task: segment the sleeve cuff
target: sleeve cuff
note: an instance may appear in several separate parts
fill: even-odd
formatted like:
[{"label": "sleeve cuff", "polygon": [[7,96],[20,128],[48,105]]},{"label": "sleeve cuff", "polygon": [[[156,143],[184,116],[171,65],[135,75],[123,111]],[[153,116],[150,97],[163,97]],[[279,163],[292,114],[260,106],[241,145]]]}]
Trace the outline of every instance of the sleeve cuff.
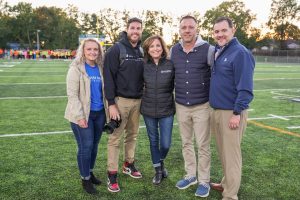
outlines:
[{"label": "sleeve cuff", "polygon": [[108,106],[116,104],[115,103],[115,101],[113,100],[107,100],[108,104]]}]

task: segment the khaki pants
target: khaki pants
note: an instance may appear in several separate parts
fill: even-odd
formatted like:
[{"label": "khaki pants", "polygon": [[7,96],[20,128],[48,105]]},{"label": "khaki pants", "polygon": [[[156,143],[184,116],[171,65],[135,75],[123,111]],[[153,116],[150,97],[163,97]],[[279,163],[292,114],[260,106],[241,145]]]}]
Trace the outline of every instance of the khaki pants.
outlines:
[{"label": "khaki pants", "polygon": [[240,125],[238,129],[233,130],[229,128],[229,121],[233,114],[233,110],[214,110],[213,108],[211,119],[211,128],[213,135],[215,135],[218,153],[221,161],[223,170],[224,176],[221,182],[224,189],[222,194],[224,200],[231,199],[239,199],[237,195],[239,190],[241,179],[242,160],[241,149],[241,143],[242,137],[247,125],[247,119],[248,115],[247,110],[242,111],[241,116]]},{"label": "khaki pants", "polygon": [[116,98],[116,103],[118,107],[122,120],[120,127],[114,130],[113,134],[109,135],[108,142],[108,167],[108,171],[118,171],[118,165],[120,149],[120,141],[122,137],[124,130],[124,139],[125,161],[131,163],[134,161],[136,142],[137,139],[139,126],[140,110],[141,99],[130,99],[119,97]]},{"label": "khaki pants", "polygon": [[[211,162],[210,153],[210,137],[209,128],[210,108],[209,103],[205,103],[200,105],[190,106],[184,106],[176,103],[176,108],[177,118],[179,126],[182,143],[182,151],[185,164],[185,170],[187,176],[197,176],[198,171],[198,182],[210,182],[210,160]],[[195,156],[194,137],[197,145],[197,157]],[[198,165],[197,162],[197,158],[198,156]]]}]

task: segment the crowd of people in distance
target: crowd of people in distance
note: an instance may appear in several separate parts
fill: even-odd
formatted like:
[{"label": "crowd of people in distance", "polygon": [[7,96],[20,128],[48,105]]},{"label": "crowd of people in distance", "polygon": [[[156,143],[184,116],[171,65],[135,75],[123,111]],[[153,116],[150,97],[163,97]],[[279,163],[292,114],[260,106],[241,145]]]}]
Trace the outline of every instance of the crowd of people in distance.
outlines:
[{"label": "crowd of people in distance", "polygon": [[71,59],[75,58],[76,54],[76,50],[65,49],[47,50],[24,49],[4,49],[0,48],[0,60],[1,58],[4,59]]}]

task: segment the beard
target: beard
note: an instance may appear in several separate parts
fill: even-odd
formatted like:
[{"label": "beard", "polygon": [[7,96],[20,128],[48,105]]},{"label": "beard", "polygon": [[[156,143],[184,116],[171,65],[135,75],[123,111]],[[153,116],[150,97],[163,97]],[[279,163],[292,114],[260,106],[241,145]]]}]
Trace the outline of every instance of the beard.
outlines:
[{"label": "beard", "polygon": [[[127,37],[130,42],[134,44],[138,43],[138,41],[139,41],[141,37],[140,36],[136,34],[132,34],[132,35],[128,35]],[[134,35],[134,38],[137,38],[135,39],[132,39]]]}]

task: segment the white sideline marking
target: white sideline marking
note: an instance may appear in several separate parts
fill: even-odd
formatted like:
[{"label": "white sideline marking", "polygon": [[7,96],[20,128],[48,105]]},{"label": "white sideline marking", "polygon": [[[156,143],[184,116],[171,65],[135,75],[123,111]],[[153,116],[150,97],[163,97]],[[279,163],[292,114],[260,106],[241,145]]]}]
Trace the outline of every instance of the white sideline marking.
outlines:
[{"label": "white sideline marking", "polygon": [[[12,137],[27,136],[41,135],[45,135],[58,134],[70,133],[73,131],[68,130],[70,131],[61,131],[45,132],[29,133],[24,133],[12,134],[8,134],[0,135],[0,139],[2,137]],[[146,128],[146,127],[144,124],[143,126],[139,126],[139,128]],[[173,127],[175,124],[175,126],[179,124],[175,123],[174,122]]]},{"label": "white sideline marking", "polygon": [[299,88],[291,88],[287,89],[263,89],[253,90],[253,91],[258,92],[262,91],[260,92],[271,91],[291,91],[295,90],[300,91]]},{"label": "white sideline marking", "polygon": [[262,78],[260,79],[254,79],[254,81],[258,81],[271,80],[299,80],[300,78]]},{"label": "white sideline marking", "polygon": [[268,115],[273,117],[276,118],[284,120],[287,120],[285,121],[289,120],[289,119],[282,116],[275,115],[271,114],[268,114]]},{"label": "white sideline marking", "polygon": [[68,96],[44,96],[40,97],[4,97],[0,98],[0,100],[7,100],[22,99],[43,99],[58,98],[65,98]]},{"label": "white sideline marking", "polygon": [[[254,120],[261,120],[272,119],[277,118],[278,120],[278,117],[271,116],[269,117],[262,117],[252,118],[248,118],[248,120],[251,120],[249,121]],[[300,115],[295,115],[297,116],[282,116],[280,117],[287,118],[299,118],[300,116]]]},{"label": "white sideline marking", "polygon": [[67,84],[64,82],[53,82],[51,83],[0,83],[0,85],[45,85],[60,84]]},{"label": "white sideline marking", "polygon": [[14,67],[16,65],[0,65],[0,67]]},{"label": "white sideline marking", "polygon": [[[24,72],[20,71],[14,71],[14,73],[61,73],[65,71],[28,71]],[[11,73],[11,72],[12,71],[8,72]]]},{"label": "white sideline marking", "polygon": [[256,118],[248,118],[249,121],[254,120],[261,120],[270,119],[274,119],[274,117],[260,117]]},{"label": "white sideline marking", "polygon": [[249,112],[254,111],[254,109],[248,109]]},{"label": "white sideline marking", "polygon": [[[290,71],[294,71],[292,72],[287,72],[281,71],[277,71],[274,73],[271,74],[296,74],[300,73],[300,72],[297,71],[299,70],[288,70]],[[272,72],[266,72],[268,71],[264,72],[259,72],[256,74],[269,74]]]},{"label": "white sideline marking", "polygon": [[287,127],[287,129],[300,129],[300,126],[289,126],[291,127]]},{"label": "white sideline marking", "polygon": [[0,70],[0,71],[4,71],[2,70]]},{"label": "white sideline marking", "polygon": [[5,64],[21,64],[23,62],[2,62]]},{"label": "white sideline marking", "polygon": [[[65,75],[28,75],[30,76],[26,75],[28,76],[24,75],[22,76],[0,76],[1,77],[34,77],[47,76],[67,76]],[[4,71],[2,70],[0,70],[0,71]]]},{"label": "white sideline marking", "polygon": [[26,136],[41,135],[46,135],[57,134],[70,133],[73,131],[55,131],[51,132],[44,132],[30,133],[26,133],[12,134],[8,134],[0,135],[0,139],[2,137],[11,137]]},{"label": "white sideline marking", "polygon": [[271,94],[282,96],[289,97],[300,97],[300,96],[291,95],[287,94],[279,93],[275,91],[271,91]]}]

